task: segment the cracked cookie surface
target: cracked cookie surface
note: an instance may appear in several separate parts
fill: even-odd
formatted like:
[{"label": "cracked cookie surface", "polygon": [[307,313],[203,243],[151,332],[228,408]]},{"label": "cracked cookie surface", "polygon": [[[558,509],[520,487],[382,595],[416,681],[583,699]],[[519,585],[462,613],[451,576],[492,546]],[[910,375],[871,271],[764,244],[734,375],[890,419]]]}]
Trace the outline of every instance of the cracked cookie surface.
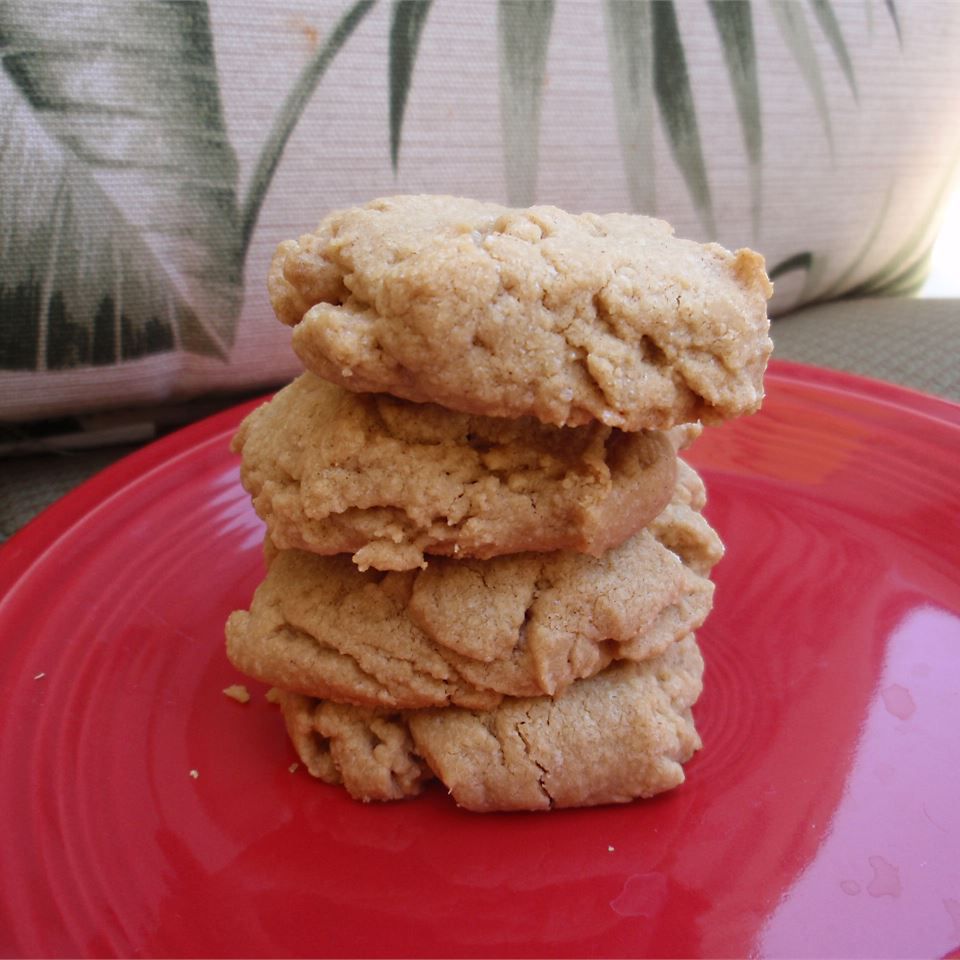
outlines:
[{"label": "cracked cookie surface", "polygon": [[246,418],[233,441],[242,458],[241,478],[276,547],[327,554],[352,553],[358,566],[389,570],[411,569],[423,565],[424,553],[481,558],[527,551],[573,550],[597,556],[626,539],[659,513],[672,496],[676,472],[675,444],[685,443],[685,435],[654,431],[628,433],[596,423],[574,428],[548,426],[530,417],[515,421],[457,413],[432,404],[417,404],[382,394],[355,394],[305,373]]},{"label": "cracked cookie surface", "polygon": [[628,430],[660,429],[695,420],[711,423],[758,410],[763,396],[762,378],[772,347],[765,304],[772,292],[760,254],[675,238],[667,223],[634,214],[573,215],[547,205],[520,210],[454,197],[400,195],[329,215],[312,234],[279,245],[267,281],[276,317],[293,328],[292,345],[307,368],[356,392],[382,392],[478,414],[506,417],[532,416],[554,425],[579,425],[595,420]]},{"label": "cracked cookie surface", "polygon": [[642,660],[658,654],[703,623],[712,605],[713,586],[706,576],[723,551],[718,537],[691,503],[702,505],[702,484],[694,471],[684,465],[680,481],[655,535],[647,529],[598,558],[567,552],[517,554],[484,561],[434,559],[425,570],[384,573],[358,570],[345,556],[324,557],[300,551],[270,551],[268,574],[255,593],[249,612],[235,611],[227,625],[227,654],[237,669],[267,683],[310,696],[360,705],[405,708],[454,705],[481,708],[493,706],[503,697],[555,695],[577,680],[595,674],[617,659]]},{"label": "cracked cookie surface", "polygon": [[703,661],[692,634],[670,646],[664,654],[640,663],[617,663],[591,679],[579,680],[558,697],[507,699],[491,710],[469,710],[455,707],[391,712],[328,702],[281,691],[278,697],[293,745],[311,774],[329,783],[342,783],[356,800],[393,800],[418,794],[426,781],[436,776],[460,805],[472,811],[533,810],[626,802],[666,791],[684,782],[683,765],[701,745],[690,712],[702,689]]}]

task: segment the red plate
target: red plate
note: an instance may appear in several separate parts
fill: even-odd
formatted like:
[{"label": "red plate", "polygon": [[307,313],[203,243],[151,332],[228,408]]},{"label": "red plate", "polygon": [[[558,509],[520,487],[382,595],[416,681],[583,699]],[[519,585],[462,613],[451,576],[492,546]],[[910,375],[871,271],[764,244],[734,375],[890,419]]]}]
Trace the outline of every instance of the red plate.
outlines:
[{"label": "red plate", "polygon": [[386,955],[930,956],[948,953],[960,946],[960,406],[873,382],[783,363],[772,366],[763,414],[707,432],[691,456],[710,485],[709,515],[729,546],[717,572],[717,607],[700,636],[708,665],[706,692],[695,711],[706,743],[681,789],[652,801],[620,807],[526,815],[472,815],[461,811],[438,789],[405,804],[363,806],[297,770],[278,717],[254,683],[252,703],[242,707],[220,691],[240,679],[224,658],[221,627],[229,611],[246,603],[261,574],[260,527],[242,491],[227,440],[249,404],[175,434],[112,467],[51,508],[0,551],[0,954],[9,955],[131,956]]}]

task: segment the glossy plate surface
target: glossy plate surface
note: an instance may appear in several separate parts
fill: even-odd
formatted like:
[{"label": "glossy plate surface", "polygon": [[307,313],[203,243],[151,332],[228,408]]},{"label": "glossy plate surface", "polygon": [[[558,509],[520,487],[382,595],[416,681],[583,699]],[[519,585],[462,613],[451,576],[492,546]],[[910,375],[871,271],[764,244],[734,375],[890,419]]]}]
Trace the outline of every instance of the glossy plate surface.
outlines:
[{"label": "glossy plate surface", "polygon": [[707,431],[691,453],[711,491],[708,513],[729,547],[717,571],[717,608],[699,636],[708,664],[705,693],[695,711],[705,744],[679,790],[644,804],[547,814],[476,816],[458,810],[439,789],[404,804],[362,806],[297,769],[277,714],[251,682],[252,702],[240,706],[220,691],[241,678],[224,659],[221,625],[231,610],[246,604],[261,574],[261,528],[241,488],[227,440],[249,405],[188,428],[122,461],[60,501],[0,551],[0,954],[92,956],[420,955],[943,956],[960,944],[960,407],[897,388],[807,367],[773,364],[763,414]]}]

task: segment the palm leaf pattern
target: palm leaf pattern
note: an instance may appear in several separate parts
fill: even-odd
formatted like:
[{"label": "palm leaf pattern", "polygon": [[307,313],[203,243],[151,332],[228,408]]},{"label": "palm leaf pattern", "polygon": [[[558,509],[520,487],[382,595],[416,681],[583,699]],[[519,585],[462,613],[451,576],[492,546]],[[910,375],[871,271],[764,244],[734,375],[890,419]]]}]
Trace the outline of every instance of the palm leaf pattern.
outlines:
[{"label": "palm leaf pattern", "polygon": [[[241,307],[245,260],[259,213],[291,133],[334,58],[374,6],[375,0],[357,0],[348,6],[300,73],[273,121],[242,197],[235,154],[225,127],[206,0],[83,0],[67,5],[51,0],[5,0],[0,9],[0,213],[0,367],[37,370],[112,363],[175,349],[227,358]],[[635,210],[655,211],[654,125],[658,122],[707,235],[716,235],[713,200],[681,26],[674,0],[606,0],[603,10],[613,99],[627,189]],[[555,0],[498,0],[496,23],[504,171],[508,202],[524,205],[536,201],[540,118]],[[763,121],[751,0],[706,0],[737,112],[749,174],[754,235],[758,234],[762,211]],[[812,100],[832,153],[834,131],[811,25],[820,30],[855,100],[859,97],[855,66],[830,0],[769,0],[769,8]],[[390,164],[399,170],[404,122],[431,0],[392,0],[387,60]],[[857,292],[902,292],[920,277],[930,243],[925,223],[888,264],[853,287]],[[805,269],[808,289],[819,284],[823,268],[815,252],[804,250],[772,268],[774,275]],[[904,40],[894,0],[883,3],[902,49]],[[859,256],[865,258],[881,229],[878,223]],[[857,271],[853,263],[841,276],[846,283]]]},{"label": "palm leaf pattern", "polygon": [[[893,195],[893,189],[891,184],[886,191],[883,202],[876,218],[864,241],[851,258],[849,262],[825,288],[818,289],[815,278],[808,281],[810,294],[825,299],[849,288],[851,281],[873,250],[881,234]],[[825,258],[817,258],[818,274],[826,271]]]},{"label": "palm leaf pattern", "polygon": [[818,59],[803,7],[793,0],[770,0],[770,7],[784,41],[793,57],[813,99],[814,104],[821,122],[832,155],[834,146],[831,118]]},{"label": "palm leaf pattern", "polygon": [[620,0],[609,0],[605,7],[608,52],[625,174],[634,208],[653,214],[654,178],[652,143],[652,104],[655,100],[674,159],[680,169],[704,227],[713,236],[715,228],[709,185],[701,146],[696,112],[687,69],[684,47],[672,0],[635,0],[626,4]]},{"label": "palm leaf pattern", "polygon": [[695,107],[687,69],[684,48],[672,0],[657,0],[653,5],[654,87],[674,158],[682,172],[707,234],[713,237],[716,233],[709,186],[700,141]]},{"label": "palm leaf pattern", "polygon": [[326,41],[306,64],[277,114],[269,134],[261,150],[243,207],[242,223],[243,251],[245,255],[262,204],[284,149],[306,105],[333,59],[362,20],[374,5],[374,0],[360,0],[351,6],[334,27]]},{"label": "palm leaf pattern", "polygon": [[813,12],[828,42],[834,51],[855,100],[859,101],[859,95],[853,65],[839,24],[831,4],[826,0],[811,0]]},{"label": "palm leaf pattern", "polygon": [[539,140],[539,120],[548,43],[554,12],[554,0],[499,0],[497,18],[500,61],[500,107],[504,140],[505,168],[508,202],[522,207],[535,201]]},{"label": "palm leaf pattern", "polygon": [[849,298],[871,296],[904,296],[915,292],[922,286],[927,274],[937,234],[938,213],[960,167],[960,148],[958,146],[946,171],[934,189],[927,205],[912,230],[883,264],[855,283],[851,283],[876,247],[894,194],[894,183],[889,186],[879,213],[862,244],[850,260],[826,286],[820,287],[820,279],[830,267],[829,258],[816,256],[808,251],[792,255],[769,270],[771,279],[800,268],[808,271],[808,281],[804,291],[804,300],[811,299],[825,300],[838,295]]},{"label": "palm leaf pattern", "polygon": [[759,237],[762,196],[762,152],[763,142],[759,87],[757,72],[751,8],[749,0],[710,0],[709,8],[720,38],[725,62],[736,104],[750,170],[751,192],[751,215],[754,237]]},{"label": "palm leaf pattern", "polygon": [[634,209],[656,213],[653,126],[654,111],[653,80],[653,43],[651,6],[649,2],[635,2],[625,3],[620,0],[607,0],[604,8],[607,33],[608,54],[621,151],[628,190]]},{"label": "palm leaf pattern", "polygon": [[937,214],[954,180],[954,176],[960,163],[960,150],[957,150],[945,174],[935,188],[927,206],[914,228],[884,264],[854,286],[844,291],[845,297],[898,295],[912,291],[921,286],[926,275],[936,236]]},{"label": "palm leaf pattern", "polygon": [[813,262],[813,255],[811,251],[802,251],[791,256],[773,266],[769,270],[769,277],[773,281],[786,274],[798,270],[809,270]]},{"label": "palm leaf pattern", "polygon": [[227,358],[241,304],[244,258],[263,200],[290,132],[333,56],[372,5],[372,0],[351,6],[297,80],[264,145],[244,201],[239,200],[237,161],[225,129],[206,0],[175,2],[95,2],[78,7],[48,0],[3,0],[0,19],[0,181],[9,186],[0,197],[0,368],[37,370],[112,363],[175,349]]},{"label": "palm leaf pattern", "polygon": [[421,34],[433,0],[395,0],[392,9],[392,22],[390,34],[389,61],[390,136],[391,160],[395,173],[398,167],[400,141],[403,119]]},{"label": "palm leaf pattern", "polygon": [[[655,213],[652,135],[654,101],[674,156],[707,234],[715,234],[710,189],[700,144],[695,106],[687,74],[684,46],[672,0],[607,0],[605,7],[608,53],[618,129],[629,195],[636,211]],[[759,235],[762,207],[763,128],[753,25],[753,6],[750,0],[706,0],[716,28],[739,119],[751,182],[751,216],[755,238]],[[785,43],[812,98],[832,154],[833,148],[832,122],[819,61],[803,7],[797,0],[769,0],[771,9]],[[855,101],[860,96],[853,63],[837,17],[829,0],[809,0],[814,17],[838,61]],[[893,0],[884,1],[902,47],[899,22]]]},{"label": "palm leaf pattern", "polygon": [[903,47],[903,39],[899,19],[894,0],[884,0],[885,6],[892,20],[901,50]]},{"label": "palm leaf pattern", "polygon": [[[75,363],[111,362],[179,344],[199,352],[226,354],[238,309],[236,160],[224,129],[205,3],[96,5],[81,17],[60,3],[7,0],[0,9],[2,73],[0,164],[4,184],[19,184],[17,191],[4,189],[0,219],[0,305],[26,319],[19,346],[6,343],[0,361],[5,366],[61,367]],[[183,60],[195,66],[188,72],[176,68]]]}]

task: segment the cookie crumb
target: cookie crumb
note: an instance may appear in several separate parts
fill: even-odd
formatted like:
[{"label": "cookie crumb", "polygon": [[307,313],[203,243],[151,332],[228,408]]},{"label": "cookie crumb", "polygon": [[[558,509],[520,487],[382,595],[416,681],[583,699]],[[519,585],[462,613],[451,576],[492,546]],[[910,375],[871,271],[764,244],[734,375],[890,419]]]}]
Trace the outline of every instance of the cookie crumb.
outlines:
[{"label": "cookie crumb", "polygon": [[199,778],[199,771],[196,769],[191,769],[189,772],[189,776],[195,780]]},{"label": "cookie crumb", "polygon": [[33,676],[33,680],[35,681],[43,679],[46,675],[45,672],[39,672]]},{"label": "cookie crumb", "polygon": [[277,687],[272,687],[266,691],[265,698],[269,703],[274,704],[280,703],[281,697],[281,692]]},{"label": "cookie crumb", "polygon": [[299,763],[293,762],[288,768],[289,773],[294,774],[299,768]]},{"label": "cookie crumb", "polygon": [[223,689],[223,694],[228,697],[240,703],[244,704],[249,702],[251,698],[250,694],[245,685],[239,684],[233,684]]}]

